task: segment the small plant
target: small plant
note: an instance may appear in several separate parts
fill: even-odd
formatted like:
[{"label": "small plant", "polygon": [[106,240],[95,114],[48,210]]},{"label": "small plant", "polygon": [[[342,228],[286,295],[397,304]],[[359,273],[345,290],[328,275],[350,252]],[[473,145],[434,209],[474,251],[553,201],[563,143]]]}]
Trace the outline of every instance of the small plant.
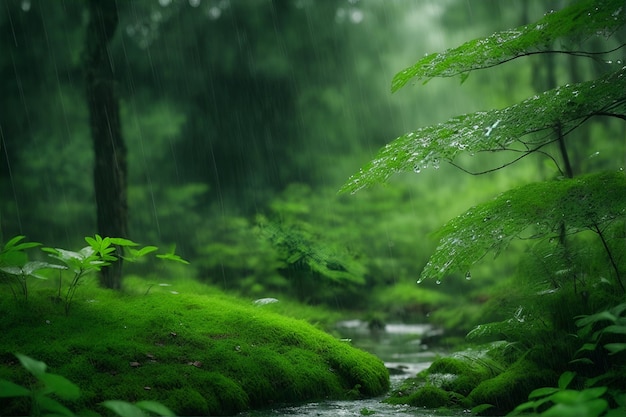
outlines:
[{"label": "small plant", "polygon": [[[77,415],[59,402],[56,398],[63,400],[77,400],[80,396],[80,388],[61,375],[46,372],[47,366],[44,362],[38,361],[22,354],[15,354],[23,367],[36,378],[37,382],[31,389],[0,378],[0,398],[12,398],[29,397],[31,402],[30,416],[65,416],[72,417]],[[102,405],[122,417],[141,417],[149,415],[143,411],[161,416],[174,416],[175,414],[160,403],[151,401],[141,401],[134,404],[117,400],[104,401]]]},{"label": "small plant", "polygon": [[63,269],[62,266],[39,261],[29,261],[25,251],[27,249],[41,246],[41,244],[36,242],[25,242],[19,243],[26,237],[20,235],[11,239],[4,245],[0,251],[0,278],[7,281],[14,297],[17,301],[21,296],[25,302],[28,298],[28,290],[27,279],[30,277],[38,279],[45,279],[47,278],[36,273],[43,269]]},{"label": "small plant", "polygon": [[581,390],[568,389],[569,385],[576,375],[575,373],[567,371],[561,375],[558,382],[558,387],[545,387],[536,389],[529,394],[529,401],[518,406],[508,415],[512,416],[517,415],[522,412],[532,410],[544,417],[574,417],[578,416],[593,417],[597,417],[601,415],[608,409],[609,405],[607,400],[601,398],[607,391],[607,387],[603,386],[599,387],[588,388]]},{"label": "small plant", "polygon": [[[579,328],[578,335],[582,340],[587,341],[575,354],[578,358],[570,362],[574,364],[583,364],[593,365],[595,372],[591,376],[578,378],[582,389],[578,390],[569,388],[573,380],[577,376],[575,372],[567,371],[560,376],[557,387],[545,387],[536,389],[529,394],[529,400],[515,408],[509,415],[517,415],[523,412],[532,411],[546,417],[558,416],[566,417],[583,416],[587,417],[606,416],[625,416],[626,405],[623,388],[619,388],[620,383],[614,384],[618,386],[618,390],[612,389],[608,386],[593,386],[601,381],[608,385],[611,380],[618,382],[623,371],[623,366],[616,369],[598,367],[595,362],[611,363],[610,359],[602,356],[614,357],[626,351],[626,318],[624,314],[626,310],[626,302],[609,309],[591,315],[579,316],[575,322]],[[589,358],[590,354],[595,354],[596,361]],[[612,407],[611,404],[617,405],[619,408]]]},{"label": "small plant", "polygon": [[[580,329],[578,334],[581,338],[590,340],[578,350],[577,355],[585,353],[594,352],[601,345],[609,355],[615,355],[626,352],[626,303],[622,303],[608,310],[591,315],[581,316],[577,318],[576,324]],[[592,364],[594,362],[587,358],[581,358],[575,361]]]},{"label": "small plant", "polygon": [[[40,249],[51,257],[61,262],[62,265],[38,261],[29,261],[25,250],[41,246],[38,242],[27,242],[19,243],[26,237],[17,236],[9,240],[0,251],[0,278],[6,279],[16,300],[21,296],[26,301],[28,297],[28,288],[27,281],[29,277],[45,280],[46,276],[40,275],[36,272],[47,269],[70,270],[73,275],[63,299],[65,312],[69,314],[70,308],[77,289],[85,276],[118,261],[119,257],[116,253],[118,247],[124,247],[128,254],[124,259],[131,262],[159,250],[154,246],[147,246],[137,249],[139,244],[127,239],[121,238],[102,237],[97,234],[93,237],[88,236],[84,238],[88,245],[77,251],[71,251],[66,249],[45,247]],[[175,253],[175,246],[170,251],[164,254],[156,254],[157,258],[188,264],[188,262]],[[61,298],[61,292],[62,282],[60,277],[59,286],[59,298]]]}]

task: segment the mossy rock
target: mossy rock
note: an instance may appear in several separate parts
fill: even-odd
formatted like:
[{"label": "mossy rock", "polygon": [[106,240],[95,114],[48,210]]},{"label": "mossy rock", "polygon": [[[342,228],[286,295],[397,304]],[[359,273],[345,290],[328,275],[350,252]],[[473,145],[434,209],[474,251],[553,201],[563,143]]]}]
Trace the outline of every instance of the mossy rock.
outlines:
[{"label": "mossy rock", "polygon": [[[80,387],[82,394],[79,400],[67,405],[71,409],[104,411],[98,404],[104,400],[117,399],[129,401],[152,400],[161,402],[180,415],[231,415],[246,409],[281,403],[377,396],[385,393],[389,387],[388,371],[378,358],[339,340],[303,321],[283,316],[212,290],[197,286],[174,295],[164,290],[129,294],[99,289],[90,284],[80,288],[69,317],[64,315],[62,305],[50,303],[48,296],[33,294],[26,308],[17,308],[11,297],[0,297],[0,325],[4,332],[0,345],[0,352],[19,352],[48,363],[48,372],[62,375]],[[28,386],[29,377],[13,357],[3,355],[0,364],[0,377]]]},{"label": "mossy rock", "polygon": [[433,408],[448,407],[450,404],[450,394],[443,389],[430,385],[426,385],[409,396],[406,403],[410,405],[418,407]]},{"label": "mossy rock", "polygon": [[518,405],[526,401],[530,392],[537,388],[556,385],[559,376],[553,370],[540,368],[534,363],[530,361],[522,359],[512,365],[502,373],[492,378],[483,381],[469,394],[467,398],[471,407],[484,404],[490,404],[494,406],[486,411],[491,415],[505,415]]},{"label": "mossy rock", "polygon": [[429,375],[428,378],[431,383],[445,390],[467,396],[478,384],[492,375],[491,371],[477,362],[470,359],[463,359],[451,357],[440,358],[434,361],[427,371]]}]

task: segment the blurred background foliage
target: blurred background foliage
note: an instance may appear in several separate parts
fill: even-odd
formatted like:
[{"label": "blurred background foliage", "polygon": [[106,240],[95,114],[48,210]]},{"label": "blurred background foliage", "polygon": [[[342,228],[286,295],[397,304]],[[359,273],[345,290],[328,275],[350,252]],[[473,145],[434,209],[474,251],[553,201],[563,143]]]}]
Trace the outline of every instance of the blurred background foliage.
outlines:
[{"label": "blurred background foliage", "polygon": [[[384,144],[409,130],[443,121],[457,114],[507,106],[552,86],[586,79],[616,63],[606,60],[575,61],[569,56],[536,56],[472,75],[461,85],[459,79],[437,80],[390,94],[391,77],[427,53],[444,50],[466,40],[534,21],[553,9],[562,8],[564,1],[503,2],[495,0],[354,0],[327,1],[299,0],[132,0],[118,3],[121,21],[111,47],[121,100],[122,126],[128,149],[131,240],[160,246],[177,245],[177,252],[193,264],[184,273],[247,297],[293,297],[309,303],[374,312],[390,319],[422,320],[437,310],[441,320],[464,329],[502,313],[501,294],[510,294],[522,245],[472,271],[472,277],[452,277],[443,285],[415,282],[435,245],[429,235],[450,218],[512,186],[559,175],[551,160],[537,155],[525,159],[509,170],[476,177],[445,164],[435,172],[396,176],[389,184],[350,195],[337,195],[339,187]],[[95,230],[95,205],[92,187],[92,152],[81,65],[88,8],[81,2],[52,2],[44,0],[6,0],[0,10],[0,136],[0,242],[20,233],[49,246],[76,248]],[[615,157],[624,136],[624,125],[606,120],[600,130],[590,123],[571,139],[572,164],[578,172],[623,166],[624,160]],[[464,169],[478,173],[508,161],[479,155],[460,159]],[[127,268],[146,275],[168,273],[145,264]]]}]

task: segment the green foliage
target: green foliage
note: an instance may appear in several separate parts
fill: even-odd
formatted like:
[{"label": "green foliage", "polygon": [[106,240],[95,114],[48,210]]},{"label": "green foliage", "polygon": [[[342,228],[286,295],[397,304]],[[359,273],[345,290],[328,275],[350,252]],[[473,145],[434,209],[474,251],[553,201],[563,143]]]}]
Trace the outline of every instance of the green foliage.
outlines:
[{"label": "green foliage", "polygon": [[134,404],[125,401],[115,400],[107,400],[102,403],[103,406],[114,412],[121,417],[144,417],[148,415],[167,416],[176,416],[173,412],[163,405],[154,401],[139,401]]},{"label": "green foliage", "polygon": [[[527,258],[539,257],[537,273],[524,276],[507,295],[509,319],[479,326],[468,334],[469,339],[506,340],[508,367],[494,377],[481,381],[475,388],[465,387],[469,405],[491,404],[490,412],[508,412],[543,383],[553,383],[567,365],[568,352],[577,350],[580,340],[568,339],[574,316],[596,312],[599,305],[616,302],[615,291],[626,292],[622,278],[624,268],[623,231],[626,214],[626,179],[623,170],[596,172],[575,177],[569,151],[593,144],[588,137],[575,142],[572,133],[590,119],[604,116],[626,121],[626,67],[607,70],[588,81],[579,80],[554,88],[555,69],[552,65],[553,77],[543,91],[511,106],[453,117],[446,122],[421,128],[400,136],[380,150],[373,160],[351,177],[341,190],[355,192],[372,184],[385,181],[398,172],[421,172],[427,167],[439,168],[444,161],[472,174],[485,174],[504,168],[531,155],[539,156],[558,170],[558,179],[518,186],[470,209],[447,223],[436,233],[439,243],[417,282],[430,278],[438,282],[458,271],[471,277],[471,268],[489,252],[498,254],[515,240],[536,240]],[[626,23],[626,14],[622,0],[582,0],[557,12],[550,12],[537,22],[467,42],[457,48],[426,56],[409,68],[396,74],[392,82],[393,92],[412,80],[459,75],[464,82],[470,71],[492,67],[522,56],[538,54],[557,54],[572,57],[595,58],[611,52],[579,52],[566,42],[579,43],[602,36],[609,38]],[[567,407],[574,404],[597,416],[607,410],[608,402],[600,398],[606,390],[592,388],[578,392],[571,392],[562,387],[561,392],[547,392],[555,406],[555,414],[579,415]],[[611,354],[621,357],[626,349],[621,338],[622,326],[614,323],[592,335],[585,348],[596,353],[599,342],[605,348],[604,363],[617,364],[605,358]],[[476,154],[506,152],[507,163],[493,157],[494,168],[481,168],[478,173],[460,166]],[[589,323],[606,319],[606,313],[588,316]],[[566,49],[558,51],[549,49],[558,41]]]},{"label": "green foliage", "polygon": [[626,217],[626,178],[622,172],[591,174],[576,178],[530,184],[502,193],[491,201],[474,207],[446,224],[437,233],[440,238],[439,245],[421,274],[421,279],[427,278],[440,279],[454,270],[468,271],[473,264],[484,257],[488,251],[498,252],[509,244],[512,239],[532,237],[536,239],[548,236],[558,238],[564,225],[568,234],[584,230],[591,230],[600,232],[600,228],[606,224]]},{"label": "green foliage", "polygon": [[[30,416],[65,416],[72,417],[76,415],[54,397],[63,400],[77,400],[80,396],[80,388],[61,375],[46,372],[47,366],[44,362],[38,361],[22,354],[17,353],[16,355],[24,369],[37,379],[38,384],[30,388],[26,388],[4,379],[0,379],[0,398],[29,397],[31,404]],[[146,417],[145,411],[161,416],[175,416],[168,408],[155,401],[140,401],[134,404],[118,400],[108,400],[101,404],[121,417]]]},{"label": "green foliage", "polygon": [[530,401],[519,405],[508,415],[517,415],[524,411],[532,409],[534,412],[546,417],[597,417],[603,414],[608,408],[609,404],[605,399],[599,398],[607,392],[607,387],[599,387],[580,390],[567,389],[567,388],[576,375],[572,372],[565,372],[560,376],[557,388],[546,387],[533,390],[528,397]]},{"label": "green foliage", "polygon": [[[272,306],[256,306],[249,300],[238,299],[195,281],[178,279],[170,282],[176,293],[164,290],[144,293],[149,281],[129,277],[130,286],[123,293],[101,289],[86,282],[80,290],[86,301],[76,301],[71,316],[63,315],[42,291],[32,294],[38,308],[17,311],[9,301],[0,297],[0,325],[6,332],[0,343],[3,353],[19,349],[48,363],[50,368],[70,379],[82,388],[83,396],[67,405],[80,410],[96,409],[104,400],[158,401],[180,415],[232,415],[252,407],[264,407],[270,404],[321,400],[325,398],[344,399],[358,384],[360,396],[381,396],[389,387],[388,373],[383,363],[376,357],[339,340],[304,321],[274,313]],[[20,367],[12,366],[5,354],[0,371],[0,377],[24,385],[26,381]],[[25,403],[11,403],[12,414],[24,413]],[[10,409],[4,399],[0,399],[0,409]]]},{"label": "green foliage", "polygon": [[[626,89],[626,67],[596,80],[562,86],[532,97],[506,108],[478,112],[452,118],[447,122],[422,128],[399,137],[382,149],[373,160],[348,180],[341,190],[354,192],[372,184],[385,181],[397,172],[420,172],[427,167],[439,168],[442,161],[453,162],[460,153],[470,153],[508,151],[523,154],[515,157],[514,161],[541,150],[546,145],[555,142],[555,138],[549,134],[556,129],[567,131],[573,129],[594,115],[616,115],[626,118],[626,100],[623,93]],[[524,137],[528,135],[533,135],[528,140]]]},{"label": "green foliage", "polygon": [[287,268],[296,271],[309,272],[321,278],[337,282],[348,282],[356,284],[364,284],[365,267],[340,248],[333,247],[326,243],[321,244],[317,238],[305,230],[294,227],[283,227],[278,224],[273,224],[262,220],[260,224],[260,233],[261,237],[268,240],[277,250],[279,258]]},{"label": "green foliage", "polygon": [[[575,3],[557,12],[550,12],[536,22],[506,31],[496,33],[486,38],[471,40],[458,47],[441,53],[429,54],[412,66],[396,74],[392,83],[392,91],[396,91],[413,79],[430,79],[436,77],[447,77],[462,75],[464,81],[472,70],[491,67],[519,57],[533,54],[550,52],[549,47],[557,41],[563,43],[580,41],[590,36],[600,34],[609,35],[623,25],[625,20],[622,0],[584,0]],[[575,50],[571,54],[578,54]]]},{"label": "green foliage", "polygon": [[[40,243],[31,242],[19,243],[25,236],[17,236],[9,240],[0,251],[0,278],[13,277],[17,284],[25,302],[28,297],[28,287],[26,279],[31,276],[45,281],[48,277],[35,272],[48,269],[68,270],[73,274],[68,285],[63,299],[64,303],[65,313],[69,314],[70,308],[77,289],[86,275],[98,271],[119,259],[118,248],[130,248],[129,254],[125,259],[135,261],[148,254],[159,250],[154,246],[148,246],[138,249],[134,249],[138,244],[128,239],[120,238],[102,237],[97,234],[93,237],[87,236],[84,241],[89,244],[78,251],[74,251],[58,248],[44,247],[40,249],[62,265],[38,261],[29,261],[25,250],[41,246]],[[155,255],[161,259],[187,264],[188,262],[175,253],[175,246],[169,253]],[[14,296],[17,301],[18,295],[11,280],[9,280],[9,285]],[[62,279],[59,275],[59,299],[62,286]]]},{"label": "green foliage", "polygon": [[[579,328],[578,334],[582,340],[587,342],[575,353],[579,356],[596,352],[600,346],[611,356],[626,357],[626,303],[621,303],[613,308],[589,315],[577,317],[576,324]],[[593,364],[593,361],[587,358],[582,358],[574,362]]]},{"label": "green foliage", "polygon": [[16,300],[21,297],[26,302],[28,298],[28,288],[27,279],[30,277],[43,280],[47,278],[37,273],[38,271],[46,269],[64,269],[64,267],[40,261],[29,261],[27,256],[25,250],[42,245],[36,242],[30,242],[18,243],[26,237],[24,236],[16,236],[9,240],[0,251],[0,280],[7,281],[13,295]]},{"label": "green foliage", "polygon": [[22,366],[38,381],[38,385],[31,389],[23,387],[6,380],[0,380],[0,396],[5,398],[20,397],[30,397],[31,409],[30,415],[35,416],[45,415],[66,416],[73,416],[73,413],[58,401],[50,396],[51,395],[62,400],[76,400],[80,395],[80,391],[78,387],[62,376],[46,372],[47,365],[43,362],[35,360],[25,355],[20,354],[16,354]]},{"label": "green foliage", "polygon": [[[548,144],[558,142],[565,166],[561,173],[572,176],[564,140],[564,136],[594,115],[606,115],[626,119],[625,68],[595,80],[559,87],[506,108],[456,117],[445,123],[431,126],[406,134],[384,147],[376,157],[345,184],[341,191],[356,191],[375,182],[384,181],[398,171],[419,171],[430,165],[438,169],[441,159],[452,163],[461,152],[472,154],[483,151],[514,151],[522,154],[515,161],[539,151],[556,163],[556,159],[541,149]],[[624,216],[626,212],[624,172],[590,175],[579,178],[528,185],[503,193],[493,201],[477,206],[445,225],[439,232],[439,246],[424,269],[420,279],[433,277],[438,281],[454,269],[467,270],[489,250],[498,251],[524,231],[529,231],[529,237],[542,237],[549,233],[557,235],[563,245],[567,232],[590,229],[597,233],[605,247],[619,287],[624,290],[619,269],[600,227]],[[396,75],[405,82],[412,77],[444,76],[448,71],[459,73],[494,65],[525,54],[531,49],[551,42],[566,35],[573,38],[603,30],[610,34],[625,23],[623,4],[618,1],[600,2],[584,1],[558,12],[548,14],[541,21],[516,30],[498,33],[489,38],[470,42],[457,49],[425,57],[408,72]],[[436,56],[437,65],[431,65]],[[542,136],[537,133],[548,130]]]}]

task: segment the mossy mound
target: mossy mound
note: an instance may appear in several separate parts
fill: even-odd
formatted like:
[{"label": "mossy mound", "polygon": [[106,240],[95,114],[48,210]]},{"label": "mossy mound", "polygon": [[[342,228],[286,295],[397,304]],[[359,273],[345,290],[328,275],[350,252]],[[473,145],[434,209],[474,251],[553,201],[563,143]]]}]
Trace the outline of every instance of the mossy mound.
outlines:
[{"label": "mossy mound", "polygon": [[530,392],[536,388],[554,386],[558,380],[558,376],[552,369],[541,369],[533,362],[522,359],[513,364],[503,372],[495,377],[482,382],[469,394],[468,399],[472,405],[490,404],[494,406],[488,410],[490,415],[502,415],[509,412],[518,405],[526,401]]},{"label": "mossy mound", "polygon": [[[542,368],[532,361],[521,358],[510,364],[500,362],[496,359],[477,351],[468,350],[451,357],[437,358],[429,368],[423,371],[414,378],[408,379],[384,401],[393,404],[405,404],[433,408],[459,408],[466,409],[488,404],[492,405],[484,411],[494,415],[505,415],[517,405],[525,401],[533,389],[545,386],[552,386],[556,382],[557,374],[554,370]],[[500,353],[500,344],[495,344],[487,353],[495,353],[496,358]]]},{"label": "mossy mound", "polygon": [[[68,405],[71,410],[103,410],[97,403],[110,399],[159,401],[180,415],[230,415],[249,408],[257,408],[279,403],[299,402],[329,398],[339,399],[357,395],[366,397],[384,394],[389,386],[388,372],[379,359],[334,338],[304,321],[288,318],[216,292],[206,294],[157,292],[153,290],[147,294],[126,294],[90,287],[81,289],[69,316],[64,316],[62,306],[53,303],[47,295],[33,295],[25,307],[16,308],[14,300],[6,296],[0,299],[0,325],[4,332],[0,346],[0,377],[27,385],[30,378],[17,363],[12,353],[19,352],[48,363],[50,372],[62,375],[81,387],[82,395],[78,401]],[[4,399],[0,407],[14,414],[26,412],[19,403],[7,404]]]}]

